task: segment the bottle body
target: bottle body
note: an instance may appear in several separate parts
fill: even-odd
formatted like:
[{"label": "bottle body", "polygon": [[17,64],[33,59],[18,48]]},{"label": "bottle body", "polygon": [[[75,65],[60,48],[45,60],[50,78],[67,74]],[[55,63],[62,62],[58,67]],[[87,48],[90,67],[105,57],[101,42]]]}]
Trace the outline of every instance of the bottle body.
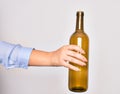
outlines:
[{"label": "bottle body", "polygon": [[[72,70],[69,69],[69,90],[73,91],[74,92],[83,92],[87,90],[88,86],[88,62],[86,62],[86,66],[82,66],[72,63],[74,62],[68,62],[71,64],[78,67],[79,69],[80,67],[80,71],[76,71]],[[75,33],[73,33],[70,39],[70,44],[78,45],[78,46],[82,48],[85,52],[84,56],[88,59],[88,56],[89,52],[88,54],[89,50],[89,39],[87,35],[83,30],[84,29],[78,28],[80,29],[76,29]]]}]

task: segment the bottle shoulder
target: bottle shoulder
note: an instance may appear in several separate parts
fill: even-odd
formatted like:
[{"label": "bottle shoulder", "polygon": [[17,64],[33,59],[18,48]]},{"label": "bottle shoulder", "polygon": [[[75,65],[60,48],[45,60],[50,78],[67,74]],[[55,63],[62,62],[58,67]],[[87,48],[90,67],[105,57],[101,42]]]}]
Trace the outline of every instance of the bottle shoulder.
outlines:
[{"label": "bottle shoulder", "polygon": [[75,32],[70,36],[73,37],[79,37],[83,38],[84,37],[88,38],[88,35],[84,32]]}]

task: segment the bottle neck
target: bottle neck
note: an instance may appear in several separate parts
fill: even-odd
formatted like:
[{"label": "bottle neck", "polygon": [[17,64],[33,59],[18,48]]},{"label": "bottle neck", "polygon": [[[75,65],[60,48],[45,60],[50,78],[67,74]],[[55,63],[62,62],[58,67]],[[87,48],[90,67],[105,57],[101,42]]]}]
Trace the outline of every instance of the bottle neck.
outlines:
[{"label": "bottle neck", "polygon": [[84,12],[82,11],[78,11],[76,15],[77,16],[76,21],[76,31],[84,31]]}]

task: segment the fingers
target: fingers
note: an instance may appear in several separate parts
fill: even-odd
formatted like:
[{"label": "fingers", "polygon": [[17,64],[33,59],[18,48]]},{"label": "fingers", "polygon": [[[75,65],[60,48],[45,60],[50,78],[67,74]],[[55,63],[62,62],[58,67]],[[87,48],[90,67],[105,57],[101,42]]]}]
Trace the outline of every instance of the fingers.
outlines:
[{"label": "fingers", "polygon": [[85,54],[85,51],[81,48],[79,46],[73,45],[69,45],[65,47],[69,50],[66,51],[66,55],[67,55],[64,60],[67,61],[67,62],[65,62],[64,66],[68,68],[76,71],[80,71],[81,70],[77,67],[69,63],[68,62],[72,62],[73,63],[81,66],[85,66],[87,64],[84,62],[87,62],[87,59],[81,54]]},{"label": "fingers", "polygon": [[68,45],[68,49],[71,50],[78,52],[82,53],[80,54],[85,54],[85,51],[81,48],[79,46],[73,45]]},{"label": "fingers", "polygon": [[84,62],[87,62],[87,59],[81,54],[77,52],[72,51],[68,51],[67,54],[68,56],[73,57],[80,60]]},{"label": "fingers", "polygon": [[64,59],[65,63],[62,63],[65,65],[62,65],[72,70],[76,71],[80,71],[80,69],[78,67],[71,64],[68,62],[71,62],[80,66],[86,66],[86,63],[82,61],[79,59],[73,58],[75,57],[67,56],[65,60]]},{"label": "fingers", "polygon": [[76,64],[81,66],[85,66],[86,64],[86,63],[80,60],[73,57],[68,56],[66,59],[68,60],[66,61],[72,62]]},{"label": "fingers", "polygon": [[68,68],[75,71],[80,71],[80,69],[79,68],[74,66],[70,64],[66,61],[64,64],[65,64],[64,67]]}]

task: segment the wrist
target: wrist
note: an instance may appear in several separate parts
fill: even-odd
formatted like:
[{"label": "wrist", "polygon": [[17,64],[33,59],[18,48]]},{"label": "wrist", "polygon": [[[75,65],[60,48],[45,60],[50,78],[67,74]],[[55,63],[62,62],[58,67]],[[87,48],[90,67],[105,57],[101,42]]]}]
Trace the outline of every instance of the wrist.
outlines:
[{"label": "wrist", "polygon": [[58,66],[58,63],[56,51],[52,51],[51,53],[50,51],[50,62],[52,66]]}]

